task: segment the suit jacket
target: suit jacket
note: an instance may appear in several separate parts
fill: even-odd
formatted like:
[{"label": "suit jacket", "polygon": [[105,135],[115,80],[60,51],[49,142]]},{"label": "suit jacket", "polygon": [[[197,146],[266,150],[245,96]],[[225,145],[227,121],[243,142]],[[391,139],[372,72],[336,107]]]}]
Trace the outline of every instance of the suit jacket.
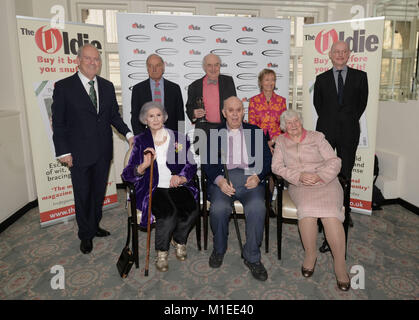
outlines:
[{"label": "suit jacket", "polygon": [[[196,108],[196,104],[197,98],[203,98],[203,81],[204,77],[196,80],[189,85],[188,90],[188,99],[186,105],[186,112],[192,123],[194,116],[194,109]],[[219,87],[219,92],[220,104],[219,102],[220,110],[220,118],[223,124],[225,123],[225,119],[221,112],[223,105],[224,100],[232,96],[236,96],[236,90],[232,76],[223,75],[219,75],[218,81]]]},{"label": "suit jacket", "polygon": [[359,120],[366,107],[368,98],[368,87],[367,74],[362,71],[348,67],[344,88],[343,106],[340,106],[338,102],[337,91],[332,69],[329,70],[317,76],[314,88],[314,95],[313,102],[318,115],[316,130],[324,133],[328,141],[335,141],[342,138],[345,143],[354,144],[358,144],[359,140],[360,132]]},{"label": "suit jacket", "polygon": [[[164,78],[164,106],[169,118],[165,123],[165,127],[175,131],[178,131],[178,122],[185,120],[183,99],[179,85]],[[139,120],[139,116],[142,106],[147,102],[152,101],[152,94],[150,84],[150,78],[135,85],[132,90],[131,105],[131,123],[134,135],[137,135],[145,130],[146,127]],[[184,133],[184,127],[179,131]]]},{"label": "suit jacket", "polygon": [[115,127],[119,132],[125,136],[130,130],[123,121],[120,115],[113,84],[109,81],[101,77],[97,76],[99,103],[99,112],[98,114],[77,73],[76,74],[56,82],[53,94],[52,114],[53,136],[53,140],[57,157],[71,152],[74,166],[87,166],[93,164],[100,158],[104,158],[110,161],[113,156],[113,149],[112,130],[111,125]]},{"label": "suit jacket", "polygon": [[[271,170],[271,165],[272,155],[267,142],[267,139],[262,130],[258,126],[242,122],[243,130],[250,132],[250,139],[246,138],[246,132],[245,135],[245,140],[249,161],[249,169],[255,169],[257,175],[261,183],[270,172]],[[208,183],[214,183],[214,180],[220,175],[224,176],[224,166],[220,155],[227,153],[221,148],[227,144],[226,134],[224,137],[226,141],[222,142],[223,136],[220,134],[216,136],[217,141],[210,141],[215,136],[209,135],[208,140],[207,159],[206,164],[202,164],[203,169],[208,178]],[[226,124],[221,124],[218,130],[227,129]],[[212,163],[211,158],[216,158],[218,162]],[[215,151],[218,155],[212,155]],[[261,146],[263,151],[259,150]],[[253,158],[253,163],[250,162]]]},{"label": "suit jacket", "polygon": [[[146,148],[151,148],[155,149],[153,138],[150,129],[146,130],[134,138],[134,144],[128,164],[124,169],[122,175],[124,180],[134,183],[136,191],[137,209],[142,211],[141,226],[147,226],[150,174],[150,167],[146,169],[143,175],[139,176],[137,173],[137,166],[143,162],[143,153]],[[190,142],[184,134],[168,129],[170,137],[166,164],[173,175],[178,175],[183,176],[188,180],[184,185],[192,194],[197,201],[198,196],[198,190],[194,185],[192,180],[197,170],[197,166],[193,161],[193,156],[190,150]],[[158,164],[154,160],[153,171],[152,193],[156,190],[159,180]]]}]

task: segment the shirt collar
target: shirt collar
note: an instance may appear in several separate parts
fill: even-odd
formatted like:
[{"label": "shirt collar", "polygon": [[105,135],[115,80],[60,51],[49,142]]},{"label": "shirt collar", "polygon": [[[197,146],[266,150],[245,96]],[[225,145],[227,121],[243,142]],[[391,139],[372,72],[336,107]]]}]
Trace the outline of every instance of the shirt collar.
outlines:
[{"label": "shirt collar", "polygon": [[[84,86],[85,84],[85,86],[89,83],[90,79],[89,79],[79,71],[78,70],[78,75]],[[97,84],[97,77],[95,76],[92,80]]]},{"label": "shirt collar", "polygon": [[[154,88],[156,81],[150,78],[149,77],[150,83]],[[162,78],[159,78],[161,79],[157,81],[159,81],[159,85],[163,85],[164,80],[163,76]]]},{"label": "shirt collar", "polygon": [[[344,72],[348,72],[347,71],[348,68],[346,64],[341,70]],[[333,67],[333,71],[334,73],[338,71],[339,71],[334,65]]]}]

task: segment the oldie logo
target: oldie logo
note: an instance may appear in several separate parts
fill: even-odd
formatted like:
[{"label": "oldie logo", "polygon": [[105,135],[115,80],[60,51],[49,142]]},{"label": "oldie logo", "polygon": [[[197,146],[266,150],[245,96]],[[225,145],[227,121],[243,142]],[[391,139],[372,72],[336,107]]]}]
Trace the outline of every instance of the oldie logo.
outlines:
[{"label": "oldie logo", "polygon": [[232,50],[226,49],[214,49],[209,52],[217,55],[220,56],[228,56],[232,54]]},{"label": "oldie logo", "polygon": [[146,35],[128,35],[127,37],[126,35],[126,40],[133,42],[141,43],[150,41],[150,37]]},{"label": "oldie logo", "polygon": [[178,50],[174,48],[160,48],[155,50],[156,53],[162,55],[176,55],[178,52]]},{"label": "oldie logo", "polygon": [[211,25],[210,28],[212,31],[221,32],[227,32],[233,29],[232,28],[230,25],[222,24],[214,24],[216,25]]},{"label": "oldie logo", "polygon": [[158,23],[154,25],[155,28],[161,30],[176,30],[178,27],[178,25],[174,23],[164,22],[162,23]]},{"label": "oldie logo", "polygon": [[204,37],[200,36],[186,36],[188,37],[184,37],[183,40],[184,42],[197,44],[202,43],[203,43],[207,40]]},{"label": "oldie logo", "polygon": [[279,26],[266,26],[262,28],[262,31],[269,33],[280,33],[284,31],[284,28]]},{"label": "oldie logo", "polygon": [[127,62],[127,66],[128,65],[132,67],[139,68],[145,68],[146,66],[146,61],[144,60],[134,60]]},{"label": "oldie logo", "polygon": [[236,63],[236,66],[242,68],[255,68],[259,65],[256,62],[252,61],[243,61]]},{"label": "oldie logo", "polygon": [[257,38],[249,37],[244,37],[236,39],[236,42],[240,44],[251,45],[256,44],[258,43],[258,39]]},{"label": "oldie logo", "polygon": [[47,53],[52,54],[56,52],[61,49],[63,40],[60,31],[57,29],[49,29],[44,31],[45,26],[43,26],[36,31],[35,36],[35,41],[37,45],[43,52]]}]

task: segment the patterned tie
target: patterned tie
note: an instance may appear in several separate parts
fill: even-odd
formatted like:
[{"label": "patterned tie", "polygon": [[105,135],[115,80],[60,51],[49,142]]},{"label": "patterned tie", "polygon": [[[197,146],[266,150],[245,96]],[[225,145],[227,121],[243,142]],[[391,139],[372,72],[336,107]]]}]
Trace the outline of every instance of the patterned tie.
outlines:
[{"label": "patterned tie", "polygon": [[155,81],[154,96],[154,101],[157,102],[161,103],[162,102],[161,97],[161,93],[159,85],[159,81]]},{"label": "patterned tie", "polygon": [[210,85],[212,84],[217,85],[217,80],[212,80],[208,78],[207,80],[207,84]]},{"label": "patterned tie", "polygon": [[87,83],[91,86],[90,87],[89,96],[97,112],[97,99],[96,92],[94,86],[94,80],[92,80]]},{"label": "patterned tie", "polygon": [[341,107],[343,104],[343,94],[344,84],[342,74],[341,74],[343,70],[338,70],[338,102]]}]

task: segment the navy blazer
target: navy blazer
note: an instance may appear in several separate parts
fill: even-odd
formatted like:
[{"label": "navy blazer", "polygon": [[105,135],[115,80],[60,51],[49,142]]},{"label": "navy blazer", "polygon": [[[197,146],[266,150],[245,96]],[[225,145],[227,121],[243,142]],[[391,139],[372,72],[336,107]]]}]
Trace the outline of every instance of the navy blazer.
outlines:
[{"label": "navy blazer", "polygon": [[120,115],[113,84],[109,81],[101,77],[97,76],[98,85],[99,107],[99,114],[96,110],[77,73],[71,76],[56,82],[53,94],[52,114],[53,140],[57,157],[71,152],[74,166],[87,166],[93,164],[100,158],[104,158],[110,161],[113,156],[113,147],[112,130],[111,125],[115,127],[124,137],[130,130],[123,121]]},{"label": "navy blazer", "polygon": [[[169,118],[165,123],[165,127],[174,131],[178,131],[184,133],[184,124],[178,129],[178,121],[185,121],[185,114],[183,100],[179,85],[164,78],[164,106]],[[152,94],[150,84],[150,79],[147,79],[135,85],[132,90],[131,103],[131,123],[134,134],[137,135],[145,130],[146,126],[139,121],[139,116],[142,106],[147,102],[152,101]]]},{"label": "navy blazer", "polygon": [[[271,170],[272,155],[267,142],[267,139],[262,130],[258,126],[243,122],[242,124],[246,137],[246,132],[250,132],[250,138],[245,138],[246,147],[249,160],[249,169],[261,169],[256,172],[261,184]],[[221,149],[228,144],[227,143],[226,135],[216,135],[218,141],[212,141],[214,135],[210,134],[207,141],[208,143],[206,164],[202,164],[203,169],[208,178],[208,183],[213,183],[216,178],[220,175],[224,176],[224,165],[221,156],[226,157],[226,151]],[[225,123],[218,128],[218,132],[223,129],[228,129]],[[211,163],[211,159],[217,159],[217,163]],[[222,138],[226,138],[223,143]],[[260,153],[261,147],[263,151]],[[216,151],[216,155],[212,154]]]}]

